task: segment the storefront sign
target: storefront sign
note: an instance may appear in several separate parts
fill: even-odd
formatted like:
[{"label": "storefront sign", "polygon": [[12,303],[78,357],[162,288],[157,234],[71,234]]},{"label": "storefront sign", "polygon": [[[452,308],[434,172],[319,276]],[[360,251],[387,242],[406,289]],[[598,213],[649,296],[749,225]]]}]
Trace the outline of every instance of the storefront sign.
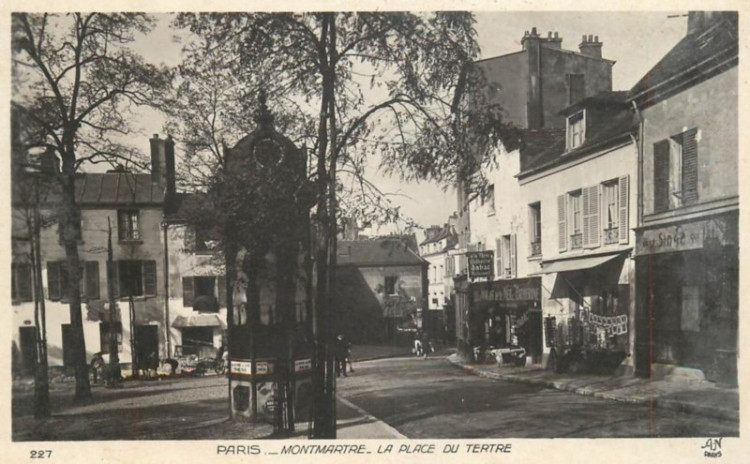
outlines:
[{"label": "storefront sign", "polygon": [[309,359],[296,360],[294,363],[294,372],[297,373],[301,373],[310,371],[312,369],[311,360],[311,359],[307,358]]},{"label": "storefront sign", "polygon": [[496,302],[519,303],[541,303],[541,278],[521,278],[523,279],[503,280],[485,283],[478,283],[472,284],[472,291],[474,302]]},{"label": "storefront sign", "polygon": [[737,227],[734,222],[725,217],[706,219],[670,226],[662,227],[641,231],[636,242],[636,254],[641,255],[690,250],[703,248],[710,242],[721,245],[736,244],[736,233]]},{"label": "storefront sign", "polygon": [[470,278],[476,278],[483,277],[488,278],[492,276],[493,270],[494,252],[490,250],[491,251],[467,252],[466,254],[468,258],[468,270]]}]

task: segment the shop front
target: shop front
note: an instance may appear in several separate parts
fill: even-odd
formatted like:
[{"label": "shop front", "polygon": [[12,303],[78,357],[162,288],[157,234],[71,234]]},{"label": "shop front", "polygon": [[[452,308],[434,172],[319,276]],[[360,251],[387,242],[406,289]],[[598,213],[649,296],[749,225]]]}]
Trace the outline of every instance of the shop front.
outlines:
[{"label": "shop front", "polygon": [[475,360],[480,362],[486,360],[490,353],[513,354],[522,353],[534,364],[541,363],[543,347],[542,332],[541,281],[539,277],[525,278],[469,283],[470,309],[469,338]]},{"label": "shop front", "polygon": [[677,369],[692,371],[697,376],[728,385],[737,385],[738,291],[739,264],[737,235],[738,229],[737,212],[637,230],[637,284],[638,288],[636,358],[636,373],[647,378],[667,375]]},{"label": "shop front", "polygon": [[546,344],[550,348],[547,364],[548,369],[560,371],[612,374],[628,356],[630,352],[631,292],[630,277],[632,262],[626,250],[613,253],[547,262],[542,265],[545,279],[551,290],[544,323]]}]

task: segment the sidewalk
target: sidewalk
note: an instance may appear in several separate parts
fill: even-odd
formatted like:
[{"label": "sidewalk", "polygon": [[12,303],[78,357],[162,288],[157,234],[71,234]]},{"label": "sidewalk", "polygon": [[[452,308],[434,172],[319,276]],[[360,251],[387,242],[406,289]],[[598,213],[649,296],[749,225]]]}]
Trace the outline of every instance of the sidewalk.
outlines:
[{"label": "sidewalk", "polygon": [[476,364],[465,362],[456,353],[446,358],[453,364],[472,374],[487,378],[542,386],[605,399],[638,404],[649,404],[653,407],[661,408],[733,421],[739,421],[739,391],[735,388],[721,388],[708,381],[654,380],[632,377],[609,376],[586,374],[560,374],[548,371],[538,367],[509,367],[492,364]]}]

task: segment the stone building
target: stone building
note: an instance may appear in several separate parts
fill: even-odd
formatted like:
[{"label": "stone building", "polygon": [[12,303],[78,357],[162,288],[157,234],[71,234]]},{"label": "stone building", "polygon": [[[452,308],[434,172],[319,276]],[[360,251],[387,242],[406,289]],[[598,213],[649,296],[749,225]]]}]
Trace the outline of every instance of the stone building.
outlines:
[{"label": "stone building", "polygon": [[672,373],[721,380],[732,384],[736,382],[739,274],[738,241],[739,184],[738,103],[738,13],[712,12],[689,12],[687,34],[630,91],[628,102],[638,107],[641,120],[640,181],[636,186],[639,196],[636,242],[637,294],[637,332],[636,366],[639,375],[657,377]]}]

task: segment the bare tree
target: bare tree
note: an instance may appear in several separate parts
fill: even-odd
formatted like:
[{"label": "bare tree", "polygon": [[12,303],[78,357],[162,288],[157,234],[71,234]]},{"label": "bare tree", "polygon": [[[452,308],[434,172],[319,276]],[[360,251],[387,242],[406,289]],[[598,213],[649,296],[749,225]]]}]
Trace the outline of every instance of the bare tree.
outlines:
[{"label": "bare tree", "polygon": [[63,15],[18,13],[12,15],[13,79],[13,102],[39,127],[36,137],[40,143],[54,151],[61,161],[61,171],[56,177],[61,192],[60,220],[69,278],[69,299],[76,381],[75,400],[85,400],[91,397],[82,326],[78,241],[81,235],[80,211],[75,198],[75,176],[84,163],[119,163],[143,167],[145,163],[139,162],[136,151],[117,139],[129,134],[129,111],[133,106],[158,104],[161,92],[171,80],[168,70],[148,64],[126,46],[134,40],[136,34],[148,32],[154,22],[146,15],[138,13],[125,14],[73,13]]}]

